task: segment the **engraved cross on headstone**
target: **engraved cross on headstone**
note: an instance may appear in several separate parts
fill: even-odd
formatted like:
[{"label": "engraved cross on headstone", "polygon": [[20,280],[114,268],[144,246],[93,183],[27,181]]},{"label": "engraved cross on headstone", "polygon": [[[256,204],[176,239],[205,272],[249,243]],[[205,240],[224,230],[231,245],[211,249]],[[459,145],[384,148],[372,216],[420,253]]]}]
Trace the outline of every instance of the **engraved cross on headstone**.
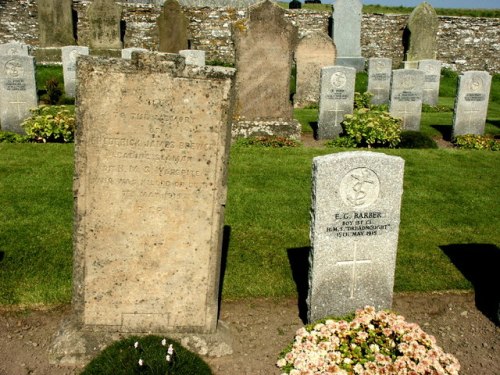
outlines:
[{"label": "engraved cross on headstone", "polygon": [[325,112],[334,112],[335,114],[335,124],[339,124],[339,118],[338,120],[339,114],[340,111],[341,113],[345,112],[343,109],[339,109],[339,102],[335,103],[335,109],[333,110],[328,110]]},{"label": "engraved cross on headstone", "polygon": [[23,120],[23,115],[22,117],[20,105],[22,104],[26,104],[26,102],[20,101],[19,97],[19,93],[16,93],[16,97],[15,101],[10,101],[9,104],[12,104],[17,106],[18,121],[19,120]]},{"label": "engraved cross on headstone", "polygon": [[[481,111],[474,109],[470,109],[462,111],[467,114],[468,118],[467,119],[468,126],[476,122],[474,121],[472,121],[473,115],[478,113]],[[476,116],[477,118],[477,115]]]},{"label": "engraved cross on headstone", "polygon": [[374,87],[376,88],[371,88],[370,91],[374,96],[374,98],[378,99],[383,97],[382,93],[387,91],[387,89],[380,87]]},{"label": "engraved cross on headstone", "polygon": [[409,104],[405,102],[405,104],[403,109],[404,110],[399,112],[399,115],[402,115],[403,123],[403,129],[406,128],[406,124],[407,116],[412,114],[415,112],[410,110],[409,109]]},{"label": "engraved cross on headstone", "polygon": [[351,260],[339,261],[335,263],[340,266],[346,265],[348,266],[352,266],[351,271],[350,295],[350,298],[353,299],[354,297],[354,292],[356,288],[356,273],[357,265],[360,264],[369,264],[373,262],[369,259],[357,259],[357,245],[358,244],[354,243],[354,250],[353,259]]}]

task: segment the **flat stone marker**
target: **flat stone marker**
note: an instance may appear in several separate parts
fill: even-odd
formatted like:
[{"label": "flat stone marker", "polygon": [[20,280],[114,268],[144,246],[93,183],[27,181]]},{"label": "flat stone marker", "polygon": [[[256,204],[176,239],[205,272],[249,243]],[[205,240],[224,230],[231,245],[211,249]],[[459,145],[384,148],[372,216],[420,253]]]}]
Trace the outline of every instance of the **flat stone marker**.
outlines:
[{"label": "flat stone marker", "polygon": [[414,69],[418,68],[418,60],[436,59],[437,55],[437,34],[439,27],[439,19],[433,7],[428,3],[424,1],[413,10],[409,17],[405,33],[407,36],[406,56],[405,61],[406,61],[405,68],[410,69]]},{"label": "flat stone marker", "polygon": [[179,51],[188,49],[188,26],[189,22],[177,0],[168,0],[164,3],[162,11],[157,21],[159,33],[159,52],[179,53]]},{"label": "flat stone marker", "polygon": [[17,55],[28,56],[29,54],[28,46],[25,44],[19,43],[13,42],[15,43],[10,43],[0,44],[0,55]]},{"label": "flat stone marker", "polygon": [[455,105],[453,123],[453,136],[470,134],[483,135],[484,131],[487,113],[489,97],[492,79],[491,75],[487,72],[483,71],[469,71],[459,75],[458,91]]},{"label": "flat stone marker", "polygon": [[72,8],[73,0],[37,0],[37,4],[39,28],[39,41],[41,47],[60,47],[75,44],[73,20]]},{"label": "flat stone marker", "polygon": [[439,95],[440,82],[441,68],[441,62],[438,60],[421,60],[419,62],[418,69],[424,71],[423,97],[422,102],[429,105],[434,106],[438,105]]},{"label": "flat stone marker", "polygon": [[79,55],[89,55],[89,48],[81,46],[66,46],[61,48],[62,52],[63,75],[64,83],[65,95],[68,97],[75,97],[76,91],[76,60]]},{"label": "flat stone marker", "polygon": [[361,31],[362,9],[362,1],[358,0],[336,0],[334,6],[332,32],[333,40],[337,49],[336,65],[354,67],[358,71],[365,71],[365,60],[361,55]]},{"label": "flat stone marker", "polygon": [[368,68],[368,86],[367,91],[373,94],[371,103],[375,105],[388,104],[390,97],[391,78],[392,72],[392,59],[388,58],[370,58]]},{"label": "flat stone marker", "polygon": [[87,13],[90,26],[90,34],[89,47],[96,49],[122,49],[121,32],[121,25],[122,7],[113,0],[94,0],[89,6]]},{"label": "flat stone marker", "polygon": [[355,78],[356,74],[356,68],[340,66],[325,67],[321,71],[321,91],[318,124],[318,130],[317,139],[331,139],[337,137],[342,131],[341,123],[346,114],[352,114],[353,110]]},{"label": "flat stone marker", "polygon": [[25,134],[24,130],[21,126],[22,121],[31,116],[30,109],[37,108],[37,97],[35,79],[35,69],[34,58],[30,56],[10,55],[0,55],[0,118],[1,130]]},{"label": "flat stone marker", "polygon": [[403,180],[404,162],[402,158],[373,152],[357,151],[320,156],[313,159],[312,217],[310,234],[311,242],[308,307],[308,321],[313,322],[328,316],[343,316],[367,305],[371,305],[378,309],[390,309],[392,304],[395,265],[399,230],[401,199],[403,191]]},{"label": "flat stone marker", "polygon": [[420,131],[420,125],[422,104],[424,72],[416,69],[401,69],[393,71],[392,78],[392,83],[390,109],[390,114],[394,117],[400,117],[403,121],[402,130]]},{"label": "flat stone marker", "polygon": [[125,59],[131,59],[132,57],[132,53],[135,52],[147,52],[148,50],[144,48],[130,47],[129,48],[125,48],[121,50],[121,57]]},{"label": "flat stone marker", "polygon": [[295,57],[297,70],[296,89],[296,93],[294,97],[294,106],[300,108],[311,105],[318,105],[320,96],[320,79],[321,69],[327,66],[331,66],[335,64],[336,51],[335,46],[331,38],[324,32],[317,31],[305,35],[300,39],[295,53]]},{"label": "flat stone marker", "polygon": [[206,55],[205,51],[199,50],[182,50],[178,53],[185,58],[186,64],[201,66],[205,66],[205,55]]}]

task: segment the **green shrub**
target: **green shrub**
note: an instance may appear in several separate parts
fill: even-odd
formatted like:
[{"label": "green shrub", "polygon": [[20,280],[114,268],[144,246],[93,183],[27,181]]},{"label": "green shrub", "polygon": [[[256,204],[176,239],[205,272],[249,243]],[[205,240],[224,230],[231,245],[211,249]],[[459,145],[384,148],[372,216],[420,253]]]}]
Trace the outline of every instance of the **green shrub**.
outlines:
[{"label": "green shrub", "polygon": [[355,140],[349,137],[341,136],[339,137],[331,140],[325,143],[325,146],[328,147],[351,148],[355,148],[357,145]]},{"label": "green shrub", "polygon": [[371,108],[371,101],[373,97],[373,96],[374,95],[369,92],[359,93],[361,92],[355,92],[354,97],[354,109]]},{"label": "green shrub", "polygon": [[29,138],[29,137],[19,134],[12,132],[4,131],[0,131],[0,143],[23,143],[28,142]]},{"label": "green shrub", "polygon": [[438,148],[437,144],[433,139],[428,136],[417,131],[402,131],[401,134],[401,140],[397,148],[412,149],[434,149]]},{"label": "green shrub", "polygon": [[65,106],[41,106],[32,110],[33,115],[24,121],[21,125],[25,130],[29,139],[35,142],[46,143],[46,142],[69,143],[73,141],[75,129],[75,120],[74,113]]},{"label": "green shrub", "polygon": [[58,103],[63,93],[59,82],[56,78],[52,78],[48,80],[47,80],[45,84],[48,99],[49,103],[53,105]]},{"label": "green shrub", "polygon": [[485,136],[479,135],[468,134],[464,135],[456,136],[453,141],[454,145],[459,148],[468,149],[500,151],[500,141],[496,139]]},{"label": "green shrub", "polygon": [[259,137],[240,138],[236,141],[236,145],[241,146],[252,146],[271,147],[275,148],[290,147],[298,147],[302,144],[300,142],[295,140],[283,137],[277,136],[257,136]]},{"label": "green shrub", "polygon": [[[88,364],[80,375],[132,375],[136,374],[181,375],[208,375],[212,374],[210,367],[197,355],[184,348],[174,340],[168,339],[163,339],[158,336],[151,335],[139,338],[135,336],[116,342],[107,348],[97,357]],[[172,350],[168,351],[171,344]]]}]

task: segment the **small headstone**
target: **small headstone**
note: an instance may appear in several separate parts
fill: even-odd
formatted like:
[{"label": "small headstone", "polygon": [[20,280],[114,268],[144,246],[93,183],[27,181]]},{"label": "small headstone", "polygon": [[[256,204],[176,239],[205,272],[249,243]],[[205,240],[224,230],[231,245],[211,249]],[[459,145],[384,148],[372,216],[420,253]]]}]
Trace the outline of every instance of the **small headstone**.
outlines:
[{"label": "small headstone", "polygon": [[18,43],[13,42],[15,43],[10,43],[0,44],[0,55],[17,55],[28,56],[29,54],[28,46],[26,44]]},{"label": "small headstone", "polygon": [[400,219],[401,198],[403,191],[403,180],[404,162],[403,158],[372,152],[359,151],[338,153],[313,158],[313,174],[311,235],[311,260],[309,278],[308,317],[309,323],[330,316],[342,317],[368,305],[375,306],[376,309],[390,309],[392,304],[395,267]]},{"label": "small headstone", "polygon": [[341,123],[347,114],[352,114],[353,110],[355,83],[356,71],[354,67],[332,66],[321,69],[321,92],[319,109],[318,128],[317,139],[331,139],[337,137],[342,131]]},{"label": "small headstone", "polygon": [[403,121],[403,130],[419,131],[420,129],[424,75],[422,71],[414,69],[401,69],[393,71],[392,78],[392,83],[390,107],[390,114],[394,117],[400,117]]},{"label": "small headstone", "polygon": [[15,132],[21,134],[25,133],[24,129],[20,126],[23,121],[31,115],[30,110],[37,107],[37,96],[35,80],[35,69],[34,58],[30,56],[10,55],[0,55],[0,122],[2,131],[6,131]]},{"label": "small headstone", "polygon": [[40,35],[39,40],[41,47],[60,47],[75,44],[74,27],[72,9],[73,0],[37,0],[39,31]]},{"label": "small headstone", "polygon": [[266,0],[248,8],[248,18],[239,20],[233,24],[233,40],[235,47],[235,59],[237,71],[235,89],[236,94],[234,115],[232,131],[234,137],[247,137],[264,135],[281,136],[292,138],[300,138],[300,125],[293,117],[293,107],[290,100],[290,81],[293,53],[297,44],[298,28],[285,18],[285,10],[270,0]]},{"label": "small headstone", "polygon": [[125,59],[131,59],[132,57],[132,53],[135,52],[147,52],[148,50],[144,48],[141,48],[131,47],[129,48],[125,48],[121,50],[121,57]]},{"label": "small headstone", "polygon": [[418,64],[418,69],[424,71],[423,100],[423,104],[427,104],[432,106],[436,106],[438,104],[439,96],[440,79],[441,71],[441,62],[438,60],[420,60]]},{"label": "small headstone", "polygon": [[289,4],[289,9],[301,9],[302,3],[298,0],[292,0]]},{"label": "small headstone", "polygon": [[178,1],[176,0],[168,0],[164,3],[162,11],[157,21],[159,33],[159,51],[171,53],[179,53],[179,51],[188,49],[188,20],[183,11]]},{"label": "small headstone", "polygon": [[76,85],[76,60],[79,55],[89,55],[89,48],[81,46],[66,46],[61,48],[62,52],[63,75],[64,83],[65,95],[68,97],[75,97]]},{"label": "small headstone", "polygon": [[122,49],[121,34],[121,29],[120,25],[122,12],[122,7],[113,0],[94,0],[89,6],[87,14],[90,26],[90,39],[89,44],[90,48],[99,49]]},{"label": "small headstone", "polygon": [[491,75],[487,72],[483,71],[469,71],[459,75],[458,91],[455,104],[453,124],[453,136],[470,134],[483,135],[484,131],[488,107],[489,97],[492,79]]},{"label": "small headstone", "polygon": [[374,95],[373,96],[371,102],[373,105],[389,104],[391,82],[392,66],[392,59],[388,58],[369,58],[368,77],[368,86],[367,91]]},{"label": "small headstone", "polygon": [[332,32],[333,40],[337,49],[336,65],[354,67],[358,71],[365,71],[365,60],[361,55],[361,31],[362,9],[362,1],[358,0],[336,0],[334,6]]},{"label": "small headstone", "polygon": [[205,51],[199,50],[182,50],[178,53],[185,58],[186,65],[187,64],[201,66],[205,66],[205,55],[206,55]]},{"label": "small headstone", "polygon": [[296,93],[294,97],[294,106],[299,108],[310,105],[318,105],[320,94],[320,74],[323,67],[334,65],[336,54],[335,46],[332,40],[327,34],[320,31],[316,31],[303,36],[299,41],[295,54],[297,76],[296,83]]},{"label": "small headstone", "polygon": [[406,61],[405,68],[410,69],[417,69],[419,60],[436,59],[437,55],[437,34],[439,27],[439,19],[433,7],[428,2],[422,2],[410,14],[405,32],[406,38]]}]

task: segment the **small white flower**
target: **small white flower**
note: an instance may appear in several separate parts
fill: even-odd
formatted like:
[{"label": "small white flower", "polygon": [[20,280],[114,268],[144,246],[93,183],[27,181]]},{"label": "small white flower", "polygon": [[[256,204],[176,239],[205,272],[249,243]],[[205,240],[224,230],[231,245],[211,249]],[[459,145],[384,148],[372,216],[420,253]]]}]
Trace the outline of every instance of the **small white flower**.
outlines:
[{"label": "small white flower", "polygon": [[144,362],[142,359],[138,359],[140,360],[138,362],[139,366],[143,366]]},{"label": "small white flower", "polygon": [[168,353],[166,356],[166,361],[169,362],[171,361],[171,357]]},{"label": "small white flower", "polygon": [[139,342],[138,341],[134,343],[134,348],[136,348],[136,350],[139,346]]},{"label": "small white flower", "polygon": [[173,345],[171,344],[170,344],[167,351],[168,354],[171,355],[174,353]]},{"label": "small white flower", "polygon": [[166,344],[167,342],[165,338],[161,341],[162,346],[166,346]]}]

